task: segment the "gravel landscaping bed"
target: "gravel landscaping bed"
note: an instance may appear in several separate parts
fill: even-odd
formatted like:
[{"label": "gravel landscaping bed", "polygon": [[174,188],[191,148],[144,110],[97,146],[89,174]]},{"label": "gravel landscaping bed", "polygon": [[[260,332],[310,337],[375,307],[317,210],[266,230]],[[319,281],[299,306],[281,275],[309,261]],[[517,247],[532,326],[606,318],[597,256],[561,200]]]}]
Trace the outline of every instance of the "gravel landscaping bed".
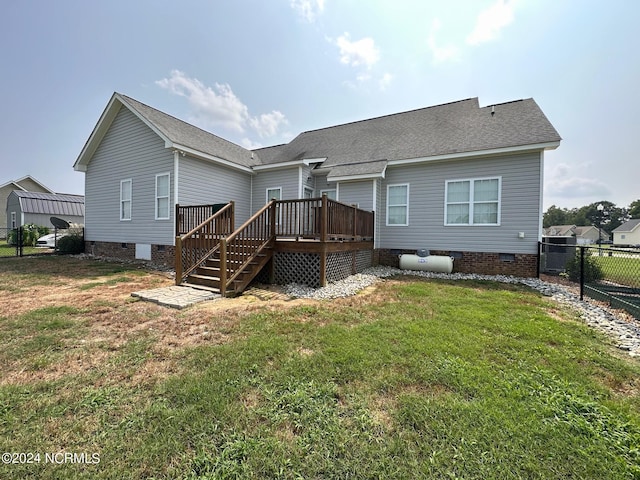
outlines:
[{"label": "gravel landscaping bed", "polygon": [[579,295],[575,288],[548,282],[533,278],[522,278],[499,275],[495,276],[457,273],[451,274],[404,270],[391,267],[380,266],[367,269],[362,273],[351,276],[341,281],[316,289],[296,284],[291,284],[284,287],[284,291],[287,295],[298,298],[329,299],[350,296],[384,278],[401,275],[454,280],[487,280],[513,284],[523,284],[552,298],[559,303],[577,310],[581,319],[588,325],[610,336],[617,347],[627,352],[632,356],[640,356],[640,322],[624,312],[609,308],[606,304],[588,299],[580,302]]}]

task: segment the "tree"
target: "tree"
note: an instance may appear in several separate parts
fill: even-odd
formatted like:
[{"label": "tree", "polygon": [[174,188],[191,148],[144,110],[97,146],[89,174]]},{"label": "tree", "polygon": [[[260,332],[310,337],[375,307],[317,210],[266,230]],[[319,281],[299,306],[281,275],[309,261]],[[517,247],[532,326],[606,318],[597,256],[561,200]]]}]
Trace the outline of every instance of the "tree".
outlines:
[{"label": "tree", "polygon": [[565,209],[561,209],[553,205],[543,214],[543,227],[546,228],[556,225],[564,225],[569,224],[568,219],[569,212]]},{"label": "tree", "polygon": [[640,199],[639,199],[637,200],[636,200],[630,204],[628,210],[628,215],[629,213],[631,219],[640,219]]}]

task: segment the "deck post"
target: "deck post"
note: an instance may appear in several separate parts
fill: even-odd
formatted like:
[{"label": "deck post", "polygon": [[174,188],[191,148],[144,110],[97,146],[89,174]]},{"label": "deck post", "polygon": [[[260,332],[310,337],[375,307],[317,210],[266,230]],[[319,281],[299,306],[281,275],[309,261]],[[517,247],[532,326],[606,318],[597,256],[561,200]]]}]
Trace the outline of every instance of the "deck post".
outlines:
[{"label": "deck post", "polygon": [[353,239],[356,240],[357,236],[357,209],[358,211],[357,205],[354,204],[353,207]]},{"label": "deck post", "polygon": [[220,289],[220,294],[223,299],[226,295],[227,271],[227,241],[225,237],[220,240]]},{"label": "deck post", "polygon": [[231,204],[230,227],[228,234],[229,234],[235,231],[235,203],[232,199],[229,203]]},{"label": "deck post", "polygon": [[327,197],[326,193],[323,193],[321,203],[321,213],[320,236],[320,241],[324,243],[327,241],[327,234],[328,212],[328,206]]},{"label": "deck post", "polygon": [[177,237],[180,233],[179,231],[180,215],[180,206],[179,204],[175,204],[174,217],[175,215],[175,234]]},{"label": "deck post", "polygon": [[326,272],[327,258],[327,248],[325,243],[322,248],[320,255],[320,286],[324,288],[327,284]]},{"label": "deck post", "polygon": [[176,236],[175,243],[175,285],[181,285],[182,281],[183,272],[182,257],[182,239],[180,236]]}]

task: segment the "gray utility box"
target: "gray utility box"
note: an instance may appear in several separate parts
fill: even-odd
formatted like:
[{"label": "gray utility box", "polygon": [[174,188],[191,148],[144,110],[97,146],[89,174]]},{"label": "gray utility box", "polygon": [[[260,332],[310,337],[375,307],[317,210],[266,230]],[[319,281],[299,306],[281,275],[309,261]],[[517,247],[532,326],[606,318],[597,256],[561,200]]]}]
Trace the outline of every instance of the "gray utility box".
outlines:
[{"label": "gray utility box", "polygon": [[576,253],[576,237],[572,236],[548,236],[542,238],[542,250],[541,269],[543,272],[558,273],[565,271],[565,267],[568,261],[575,257]]}]

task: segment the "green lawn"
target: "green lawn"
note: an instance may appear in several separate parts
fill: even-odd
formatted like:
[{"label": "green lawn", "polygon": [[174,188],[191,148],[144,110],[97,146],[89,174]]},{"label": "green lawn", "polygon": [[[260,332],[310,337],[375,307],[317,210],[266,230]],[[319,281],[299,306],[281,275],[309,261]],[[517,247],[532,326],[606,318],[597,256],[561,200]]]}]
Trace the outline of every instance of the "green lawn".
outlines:
[{"label": "green lawn", "polygon": [[624,285],[636,287],[640,287],[640,254],[633,257],[609,257],[605,251],[602,256],[594,255],[593,257],[604,272],[606,280]]},{"label": "green lawn", "polygon": [[[613,350],[604,338],[574,320],[574,315],[526,288],[487,282],[455,282],[404,279],[387,281],[369,295],[328,302],[297,303],[276,308],[267,302],[236,312],[231,301],[221,310],[202,304],[180,312],[128,300],[110,302],[114,318],[134,326],[156,315],[187,328],[195,317],[206,322],[208,336],[224,340],[202,342],[194,346],[160,347],[163,337],[156,329],[136,330],[117,344],[88,345],[100,334],[96,323],[108,303],[39,307],[16,316],[6,311],[0,319],[0,367],[15,374],[12,381],[0,381],[0,450],[8,452],[73,452],[99,455],[99,464],[56,464],[0,465],[0,479],[108,479],[321,478],[609,479],[640,478],[640,363]],[[123,286],[106,281],[88,290],[78,287],[78,295],[100,294],[101,290]],[[80,359],[88,366],[65,375],[64,366]],[[133,278],[126,269],[117,271],[118,277]],[[100,355],[100,361],[90,362],[86,355]],[[22,372],[35,380],[19,382]],[[30,288],[22,282],[22,294]]]},{"label": "green lawn", "polygon": [[[0,243],[0,257],[9,257],[16,256],[16,249],[15,245],[11,245],[4,243]],[[23,254],[28,255],[46,252],[48,252],[48,249],[45,249],[33,247],[23,247]]]}]

